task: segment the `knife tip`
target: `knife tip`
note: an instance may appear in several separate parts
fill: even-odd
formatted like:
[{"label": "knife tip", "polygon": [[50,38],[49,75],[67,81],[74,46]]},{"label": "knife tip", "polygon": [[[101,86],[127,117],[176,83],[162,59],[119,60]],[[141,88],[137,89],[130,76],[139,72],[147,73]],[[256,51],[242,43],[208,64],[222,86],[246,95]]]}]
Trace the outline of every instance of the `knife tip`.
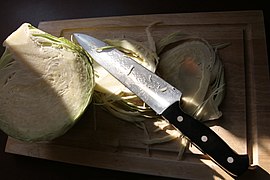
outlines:
[{"label": "knife tip", "polygon": [[85,34],[79,33],[73,33],[72,35],[72,39],[75,38],[76,42],[77,42],[81,45],[85,38]]},{"label": "knife tip", "polygon": [[82,34],[78,33],[73,33],[73,36],[77,38],[78,37]]}]

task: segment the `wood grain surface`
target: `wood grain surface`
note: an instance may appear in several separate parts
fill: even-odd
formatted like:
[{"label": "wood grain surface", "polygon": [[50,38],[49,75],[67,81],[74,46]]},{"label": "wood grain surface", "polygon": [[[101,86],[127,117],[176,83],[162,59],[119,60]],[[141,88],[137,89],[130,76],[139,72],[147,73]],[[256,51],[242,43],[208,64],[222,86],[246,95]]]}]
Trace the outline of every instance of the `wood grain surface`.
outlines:
[{"label": "wood grain surface", "polygon": [[[224,115],[218,120],[207,124],[219,135],[236,151],[241,154],[249,153],[251,164],[258,164],[270,173],[270,134],[269,130],[270,88],[268,69],[268,64],[263,17],[261,11],[242,11],[236,12],[194,13],[144,15],[78,19],[40,22],[39,28],[54,35],[69,38],[73,32],[87,33],[101,39],[127,37],[147,44],[146,27],[153,22],[161,22],[152,29],[152,34],[157,41],[171,32],[180,31],[202,37],[212,43],[229,43],[231,45],[219,51],[220,56],[225,67],[226,89],[226,96],[220,108]],[[6,146],[6,152],[22,155],[88,166],[169,177],[189,179],[209,179],[209,177],[230,179],[231,177],[195,148],[191,146],[185,154],[182,160],[177,159],[179,144],[177,140],[164,144],[147,147],[143,142],[147,138],[142,130],[127,122],[116,118],[99,107],[91,104],[80,121],[69,131],[63,136],[51,142],[31,143],[22,142],[9,137]],[[153,122],[147,122],[147,128],[154,129]]]}]

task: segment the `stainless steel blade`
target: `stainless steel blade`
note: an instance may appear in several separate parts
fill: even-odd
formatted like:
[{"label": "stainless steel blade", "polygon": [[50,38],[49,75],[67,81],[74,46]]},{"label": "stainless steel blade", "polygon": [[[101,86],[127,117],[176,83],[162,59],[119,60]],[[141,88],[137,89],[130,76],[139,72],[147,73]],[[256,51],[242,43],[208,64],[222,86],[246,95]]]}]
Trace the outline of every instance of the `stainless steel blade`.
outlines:
[{"label": "stainless steel blade", "polygon": [[75,33],[74,36],[79,44],[89,53],[96,62],[102,66],[129,89],[139,97],[147,104],[156,112],[160,114],[175,102],[180,101],[181,96],[181,92],[155,74],[133,60],[121,52],[114,48],[110,48],[101,50],[104,46],[105,47],[109,45],[93,37],[83,34]]}]

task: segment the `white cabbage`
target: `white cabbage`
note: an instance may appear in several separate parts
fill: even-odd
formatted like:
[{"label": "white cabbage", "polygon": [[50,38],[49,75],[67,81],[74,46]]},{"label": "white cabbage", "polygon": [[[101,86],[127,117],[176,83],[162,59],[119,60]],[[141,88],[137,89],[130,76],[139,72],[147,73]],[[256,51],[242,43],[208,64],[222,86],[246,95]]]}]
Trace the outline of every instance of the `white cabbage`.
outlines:
[{"label": "white cabbage", "polygon": [[24,23],[3,42],[6,49],[0,60],[0,128],[8,135],[21,140],[28,141],[32,141],[51,140],[63,134],[72,127],[82,114],[92,99],[94,84],[94,78],[91,60],[81,47],[63,38],[57,38],[38,29],[27,23]]}]

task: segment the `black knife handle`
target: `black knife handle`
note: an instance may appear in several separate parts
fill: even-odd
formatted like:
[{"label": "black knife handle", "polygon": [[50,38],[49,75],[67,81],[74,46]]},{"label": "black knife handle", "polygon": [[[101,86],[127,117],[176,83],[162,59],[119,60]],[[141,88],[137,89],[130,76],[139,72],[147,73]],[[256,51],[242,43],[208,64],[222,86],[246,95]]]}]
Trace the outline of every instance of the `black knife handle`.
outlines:
[{"label": "black knife handle", "polygon": [[173,104],[162,113],[162,117],[163,116],[180,131],[197,147],[203,152],[209,155],[213,161],[217,163],[221,167],[232,175],[236,176],[240,175],[248,169],[249,165],[249,160],[248,155],[239,155],[233,150],[213,131],[209,127],[197,120],[186,114],[182,111],[180,107],[179,102]]}]

